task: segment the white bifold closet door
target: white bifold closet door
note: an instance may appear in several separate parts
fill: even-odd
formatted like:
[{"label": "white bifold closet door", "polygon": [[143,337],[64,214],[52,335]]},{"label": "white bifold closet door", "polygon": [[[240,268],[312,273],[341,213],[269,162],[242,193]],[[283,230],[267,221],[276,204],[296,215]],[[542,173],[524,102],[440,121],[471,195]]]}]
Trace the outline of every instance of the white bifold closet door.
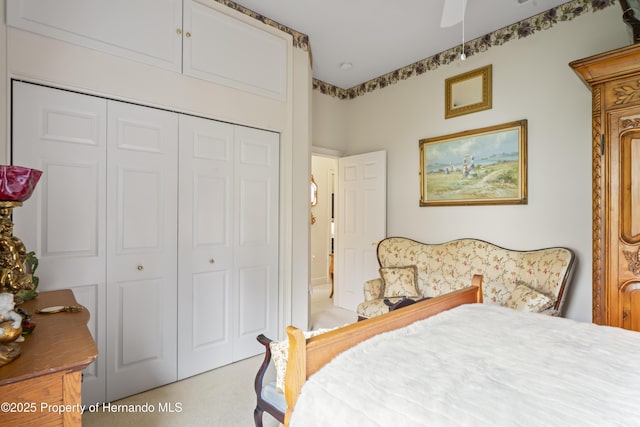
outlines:
[{"label": "white bifold closet door", "polygon": [[100,350],[97,360],[84,371],[83,396],[84,403],[111,401],[258,354],[264,349],[255,341],[258,334],[277,337],[278,317],[279,134],[23,82],[12,82],[12,163],[42,170],[44,174],[32,197],[14,211],[15,233],[40,259],[40,291],[71,288],[79,303],[91,310],[89,328]]},{"label": "white bifold closet door", "polygon": [[108,100],[107,151],[107,350],[107,400],[109,401],[175,381],[177,373],[176,337],[177,331],[177,184],[178,115],[171,112]]},{"label": "white bifold closet door", "polygon": [[279,135],[274,133],[183,115],[180,119],[179,285],[178,308],[180,330],[178,336],[178,375],[180,379],[254,355],[262,351],[255,338],[260,332],[270,336],[277,336],[278,272],[278,183]]},{"label": "white bifold closet door", "polygon": [[177,375],[177,156],[178,118],[175,113],[15,81],[13,88],[12,156],[14,164],[40,169],[44,173],[34,194],[15,215],[15,234],[24,240],[28,250],[34,250],[40,259],[40,291],[72,288],[78,301],[91,311],[89,328],[99,348],[98,360],[84,371],[83,398],[86,403],[113,400],[174,381]]},{"label": "white bifold closet door", "polygon": [[14,234],[23,240],[28,251],[35,251],[40,261],[37,273],[40,291],[70,288],[74,293],[76,300],[90,311],[88,327],[99,349],[99,357],[83,371],[83,401],[91,403],[104,400],[106,383],[104,350],[106,346],[106,130],[107,104],[105,99],[18,82],[12,84],[12,164],[43,170],[43,174],[31,198],[24,202],[22,207],[14,209]]}]

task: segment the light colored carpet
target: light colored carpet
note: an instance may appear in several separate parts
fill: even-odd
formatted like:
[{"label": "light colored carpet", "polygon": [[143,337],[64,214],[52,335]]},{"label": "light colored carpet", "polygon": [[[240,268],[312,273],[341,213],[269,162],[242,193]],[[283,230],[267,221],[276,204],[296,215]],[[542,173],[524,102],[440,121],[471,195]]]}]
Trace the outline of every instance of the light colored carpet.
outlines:
[{"label": "light colored carpet", "polygon": [[312,287],[310,314],[310,329],[330,328],[358,321],[356,313],[333,305],[333,299],[329,299],[330,291],[330,284],[325,285],[320,285]]},{"label": "light colored carpet", "polygon": [[[250,427],[254,425],[253,412],[256,402],[253,382],[257,371],[264,357],[260,355],[177,382],[126,398],[112,403],[119,406],[100,406],[97,411],[83,413],[83,426],[88,427],[116,426],[121,427],[165,427],[182,426],[197,427],[201,426],[214,427]],[[322,285],[313,287],[310,322],[312,329],[333,327],[354,322],[357,318],[355,313],[333,306],[332,299],[327,298],[330,292],[330,285]],[[276,427],[280,424],[268,414],[263,414],[264,427]],[[116,408],[127,408],[135,404],[147,406],[131,407],[132,412],[115,412]],[[144,408],[153,409],[154,412],[142,412]]]}]

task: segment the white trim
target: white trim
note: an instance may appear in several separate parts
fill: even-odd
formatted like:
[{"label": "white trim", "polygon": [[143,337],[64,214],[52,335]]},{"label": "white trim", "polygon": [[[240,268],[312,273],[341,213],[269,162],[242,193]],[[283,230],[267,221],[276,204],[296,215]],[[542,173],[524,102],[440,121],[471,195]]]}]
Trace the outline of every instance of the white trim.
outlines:
[{"label": "white trim", "polygon": [[337,150],[325,148],[323,147],[313,146],[312,145],[311,150],[312,155],[315,155],[329,157],[334,157],[338,158],[343,156],[345,154],[342,152]]}]

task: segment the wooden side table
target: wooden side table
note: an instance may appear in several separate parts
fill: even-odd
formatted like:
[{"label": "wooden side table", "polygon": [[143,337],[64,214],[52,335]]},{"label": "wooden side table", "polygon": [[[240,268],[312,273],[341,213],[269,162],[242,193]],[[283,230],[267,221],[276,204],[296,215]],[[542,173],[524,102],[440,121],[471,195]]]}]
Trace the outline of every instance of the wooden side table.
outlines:
[{"label": "wooden side table", "polygon": [[71,289],[40,292],[36,299],[20,305],[23,310],[32,314],[32,319],[37,325],[33,333],[25,337],[25,341],[21,343],[21,355],[10,363],[0,368],[0,425],[29,426],[81,426],[82,422],[81,406],[82,402],[81,392],[82,370],[96,359],[98,353],[96,345],[89,332],[87,325],[90,314],[86,309],[77,313],[64,312],[52,314],[36,314],[36,310],[51,306],[78,306]]}]

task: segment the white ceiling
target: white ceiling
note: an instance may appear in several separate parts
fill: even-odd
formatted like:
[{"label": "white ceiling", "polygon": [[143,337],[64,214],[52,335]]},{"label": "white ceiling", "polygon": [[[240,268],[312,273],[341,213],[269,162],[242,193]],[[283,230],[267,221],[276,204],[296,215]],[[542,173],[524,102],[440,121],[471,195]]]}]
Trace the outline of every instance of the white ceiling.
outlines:
[{"label": "white ceiling", "polygon": [[[313,77],[343,89],[347,89],[461,44],[462,40],[462,23],[446,28],[439,28],[445,0],[235,0],[241,5],[301,33],[308,35],[313,57]],[[567,0],[468,0],[464,23],[465,41],[474,39],[567,2]],[[346,62],[351,63],[353,67],[344,71],[339,65]]]}]

